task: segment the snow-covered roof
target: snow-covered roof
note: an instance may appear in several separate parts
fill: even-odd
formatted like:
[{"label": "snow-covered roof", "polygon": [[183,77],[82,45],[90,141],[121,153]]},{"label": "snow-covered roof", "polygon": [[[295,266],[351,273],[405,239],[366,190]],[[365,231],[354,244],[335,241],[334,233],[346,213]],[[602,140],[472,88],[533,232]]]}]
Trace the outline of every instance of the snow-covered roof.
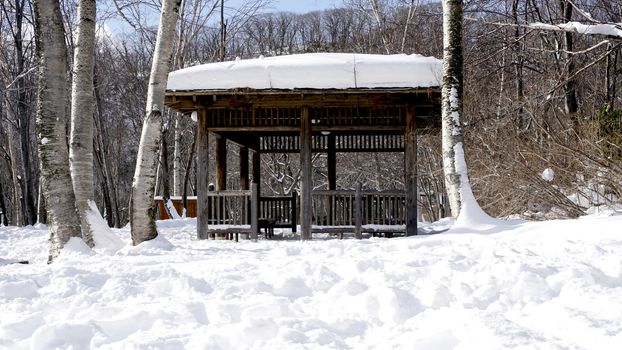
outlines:
[{"label": "snow-covered roof", "polygon": [[172,91],[205,90],[224,90],[240,88],[248,88],[261,90],[270,89],[318,89],[399,88],[439,87],[442,75],[442,61],[435,58],[418,55],[382,55],[339,53],[314,53],[271,57],[205,64],[175,71],[169,74],[167,90]]}]

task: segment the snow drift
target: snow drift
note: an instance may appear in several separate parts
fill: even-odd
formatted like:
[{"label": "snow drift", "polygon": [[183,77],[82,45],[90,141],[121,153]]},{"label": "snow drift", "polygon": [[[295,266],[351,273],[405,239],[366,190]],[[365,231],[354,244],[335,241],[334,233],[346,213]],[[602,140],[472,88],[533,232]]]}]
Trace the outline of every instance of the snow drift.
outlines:
[{"label": "snow drift", "polygon": [[[47,229],[43,227],[0,227],[0,257],[9,261],[28,259],[31,265],[0,265],[0,348],[15,349],[131,349],[535,349],[619,349],[622,337],[622,216],[605,216],[602,210],[600,216],[560,221],[499,223],[484,235],[466,231],[408,238],[355,240],[230,242],[195,240],[196,219],[183,219],[157,223],[163,239],[151,244],[123,248],[111,256],[87,249],[78,244],[70,245],[53,265],[47,265]],[[128,228],[112,231],[128,245],[130,240]]]}]

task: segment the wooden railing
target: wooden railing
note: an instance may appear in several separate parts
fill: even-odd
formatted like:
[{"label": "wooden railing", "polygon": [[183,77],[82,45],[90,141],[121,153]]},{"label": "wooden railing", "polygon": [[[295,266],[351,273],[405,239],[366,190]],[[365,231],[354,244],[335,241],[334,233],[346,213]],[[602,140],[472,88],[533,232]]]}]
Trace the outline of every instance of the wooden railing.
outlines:
[{"label": "wooden railing", "polygon": [[327,227],[333,227],[346,226],[353,227],[355,234],[359,239],[364,225],[378,225],[389,226],[404,225],[406,221],[405,191],[362,191],[359,186],[356,190],[319,190],[313,191],[313,225]]},{"label": "wooden railing", "polygon": [[293,192],[292,196],[272,197],[259,197],[259,219],[268,219],[272,221],[272,227],[279,228],[291,228],[294,233],[296,232],[297,216],[298,216],[297,205],[297,193]]},{"label": "wooden railing", "polygon": [[246,225],[251,225],[251,191],[233,190],[228,190],[224,191],[218,191],[208,192],[208,225],[229,225],[233,226]]},{"label": "wooden railing", "polygon": [[[323,229],[327,232],[338,231],[342,228],[354,231],[356,237],[361,238],[362,232],[376,230],[370,226],[392,226],[397,227],[405,225],[406,221],[405,191],[362,191],[359,184],[356,190],[319,190],[313,191],[312,223],[318,231]],[[207,193],[208,203],[208,234],[222,234],[244,232],[250,233],[252,238],[257,238],[261,224],[272,227],[289,228],[295,233],[299,214],[298,196],[295,192],[292,196],[278,197],[260,197],[256,184],[252,184],[252,190],[215,191]]]}]

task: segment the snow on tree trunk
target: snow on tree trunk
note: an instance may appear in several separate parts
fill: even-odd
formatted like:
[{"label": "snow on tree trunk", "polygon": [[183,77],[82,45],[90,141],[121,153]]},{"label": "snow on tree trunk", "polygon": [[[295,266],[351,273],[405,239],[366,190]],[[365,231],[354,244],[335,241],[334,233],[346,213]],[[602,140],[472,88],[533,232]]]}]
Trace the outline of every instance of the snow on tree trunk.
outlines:
[{"label": "snow on tree trunk", "polygon": [[77,214],[69,167],[66,127],[68,120],[66,109],[67,88],[66,83],[67,51],[65,43],[64,27],[58,1],[35,1],[36,19],[36,44],[39,63],[38,97],[37,106],[37,130],[39,137],[39,152],[41,168],[41,180],[48,211],[48,221],[50,248],[48,261],[52,262],[58,255],[62,247],[73,237],[81,237],[80,225]]},{"label": "snow on tree trunk", "polygon": [[444,0],[442,4],[443,8],[443,39],[444,52],[442,98],[442,141],[443,163],[446,187],[452,216],[457,217],[461,208],[460,191],[461,175],[455,169],[455,146],[463,142],[462,130],[460,125],[462,109],[463,60],[462,53],[462,23],[463,9],[461,0]]},{"label": "snow on tree trunk", "polygon": [[182,179],[181,147],[182,138],[181,131],[181,117],[175,113],[174,117],[175,121],[174,130],[174,146],[173,169],[173,196],[180,196],[182,191]]},{"label": "snow on tree trunk", "polygon": [[165,0],[163,3],[153,60],[147,97],[146,111],[137,158],[137,162],[132,187],[130,212],[131,234],[134,245],[155,238],[157,234],[155,219],[154,195],[158,154],[160,144],[164,98],[169,68],[169,60],[171,55],[175,33],[175,28],[181,0]]},{"label": "snow on tree trunk", "polygon": [[445,181],[451,208],[452,216],[458,218],[457,225],[485,222],[491,220],[481,209],[474,198],[469,181],[463,146],[463,137],[461,124],[462,114],[463,79],[462,31],[463,11],[463,0],[443,0],[444,65],[442,95],[442,133],[443,165],[445,177]]},{"label": "snow on tree trunk", "polygon": [[88,219],[91,209],[89,203],[93,201],[94,195],[93,150],[93,118],[95,101],[93,93],[93,75],[94,69],[96,4],[95,0],[80,0],[78,10],[77,42],[75,48],[72,93],[71,126],[70,157],[71,173],[74,192],[84,240],[89,246],[93,246],[93,231]]}]

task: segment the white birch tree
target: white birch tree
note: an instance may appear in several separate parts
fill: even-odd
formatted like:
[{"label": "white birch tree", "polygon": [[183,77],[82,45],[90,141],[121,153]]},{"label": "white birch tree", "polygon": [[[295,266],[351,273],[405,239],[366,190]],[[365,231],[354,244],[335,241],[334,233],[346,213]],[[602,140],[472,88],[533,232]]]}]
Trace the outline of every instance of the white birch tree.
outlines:
[{"label": "white birch tree", "polygon": [[173,47],[177,21],[181,0],[165,0],[162,5],[162,9],[154,53],[147,96],[146,111],[141,137],[132,187],[130,211],[131,234],[134,245],[155,238],[157,234],[155,222],[154,189],[155,190],[158,157],[164,108],[164,95],[166,87],[169,69],[169,62]]},{"label": "white birch tree", "polygon": [[488,218],[478,205],[471,190],[464,153],[462,125],[463,69],[462,34],[463,10],[463,0],[443,0],[443,46],[444,50],[443,65],[442,110],[442,142],[443,164],[446,185],[452,216],[457,218],[461,216],[467,217]]},{"label": "white birch tree", "polygon": [[76,199],[76,206],[79,215],[82,233],[85,241],[89,246],[93,246],[92,228],[88,218],[91,211],[90,204],[94,198],[93,147],[93,118],[95,102],[93,91],[93,82],[95,50],[96,0],[80,0],[78,6],[77,42],[75,46],[74,61],[74,69],[72,85],[71,131],[70,148],[70,163],[73,188]]},{"label": "white birch tree", "polygon": [[42,189],[46,200],[47,208],[50,248],[48,261],[52,262],[71,237],[81,237],[80,225],[77,214],[69,167],[69,162],[66,130],[68,115],[66,110],[67,86],[67,52],[63,22],[58,1],[41,0],[35,1],[36,25],[36,38],[39,69],[37,112],[37,130],[39,137],[39,149]]}]

